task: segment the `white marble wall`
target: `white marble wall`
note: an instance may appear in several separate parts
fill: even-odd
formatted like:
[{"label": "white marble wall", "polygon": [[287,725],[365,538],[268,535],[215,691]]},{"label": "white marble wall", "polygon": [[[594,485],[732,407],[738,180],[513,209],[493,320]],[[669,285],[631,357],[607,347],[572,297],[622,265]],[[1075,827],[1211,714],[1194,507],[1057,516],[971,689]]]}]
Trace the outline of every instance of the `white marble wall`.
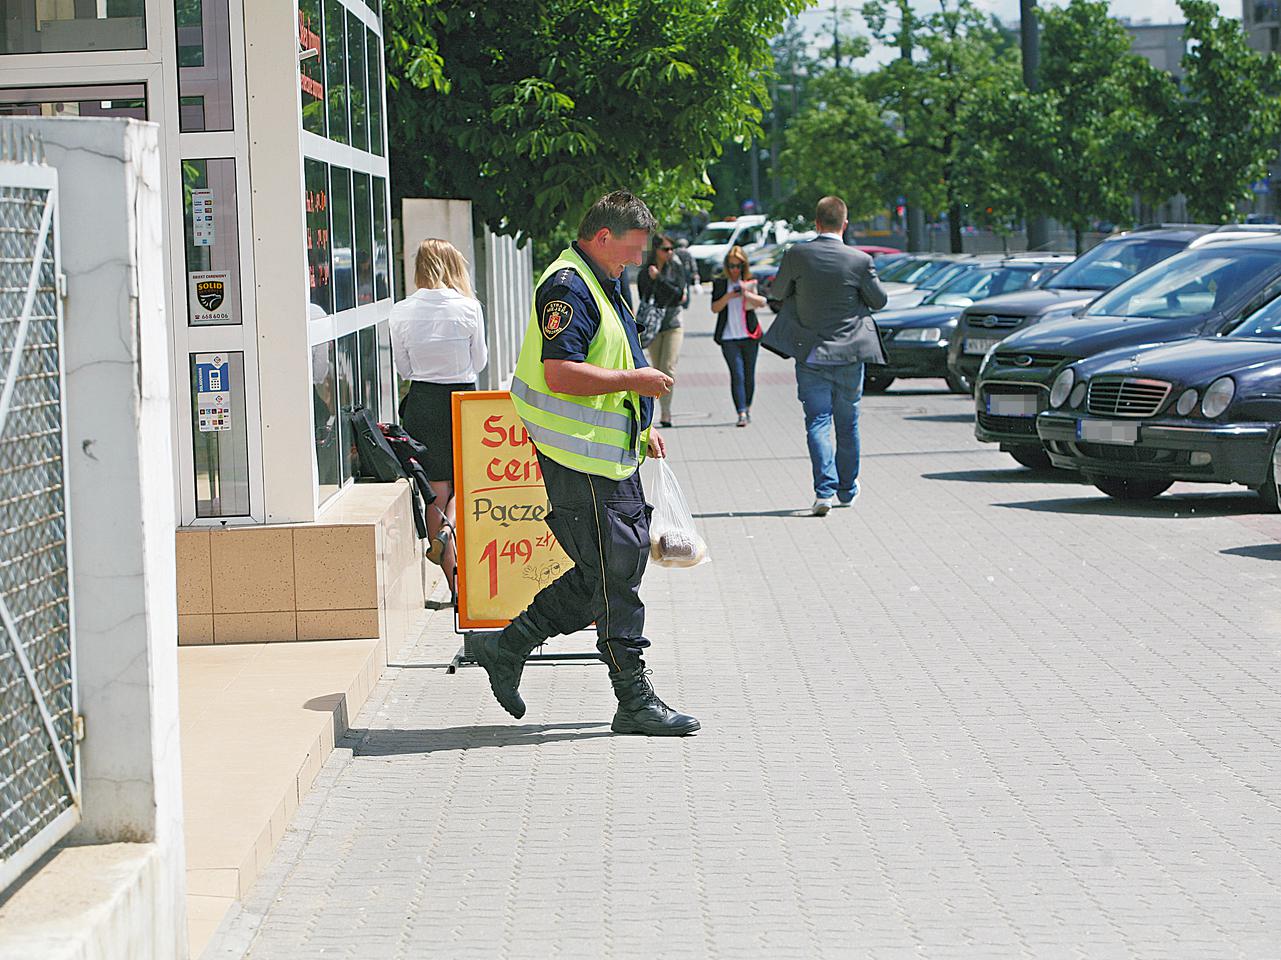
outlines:
[{"label": "white marble wall", "polygon": [[150,918],[155,957],[185,956],[184,864],[177,694],[175,557],[173,544],[174,488],[170,409],[171,353],[165,310],[162,234],[164,201],[156,125],[116,119],[29,119],[0,121],[35,132],[59,176],[62,268],[67,278],[64,345],[73,602],[80,708],[87,725],[82,747],[83,821],[71,837],[75,843],[152,842],[159,848],[168,882],[159,883]]}]

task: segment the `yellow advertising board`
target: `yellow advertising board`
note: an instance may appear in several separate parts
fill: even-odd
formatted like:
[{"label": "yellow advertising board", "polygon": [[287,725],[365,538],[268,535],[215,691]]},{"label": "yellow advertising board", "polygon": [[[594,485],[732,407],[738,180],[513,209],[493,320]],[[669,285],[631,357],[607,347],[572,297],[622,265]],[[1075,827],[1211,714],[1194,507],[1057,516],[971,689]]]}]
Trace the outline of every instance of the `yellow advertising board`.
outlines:
[{"label": "yellow advertising board", "polygon": [[534,446],[506,391],[467,391],[452,394],[456,538],[458,554],[458,624],[461,629],[500,628],[526,608],[536,593],[574,565],[543,521],[549,507]]}]

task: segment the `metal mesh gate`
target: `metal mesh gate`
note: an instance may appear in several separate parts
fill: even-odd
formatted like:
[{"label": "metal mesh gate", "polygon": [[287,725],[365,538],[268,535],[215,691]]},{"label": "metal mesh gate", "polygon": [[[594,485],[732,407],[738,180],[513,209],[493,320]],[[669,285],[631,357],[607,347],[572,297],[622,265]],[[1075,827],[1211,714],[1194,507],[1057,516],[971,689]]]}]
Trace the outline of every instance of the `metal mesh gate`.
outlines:
[{"label": "metal mesh gate", "polygon": [[64,485],[59,276],[56,235],[56,173],[36,163],[6,162],[0,157],[0,890],[73,827],[79,816],[77,733]]}]

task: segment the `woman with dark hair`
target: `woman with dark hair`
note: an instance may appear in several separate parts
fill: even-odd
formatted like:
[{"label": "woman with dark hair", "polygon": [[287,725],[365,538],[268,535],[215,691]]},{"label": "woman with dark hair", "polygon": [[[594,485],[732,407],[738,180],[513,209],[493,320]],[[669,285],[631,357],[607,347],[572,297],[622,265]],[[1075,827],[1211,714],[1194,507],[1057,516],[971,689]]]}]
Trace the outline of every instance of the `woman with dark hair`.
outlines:
[{"label": "woman with dark hair", "polygon": [[[653,239],[647,261],[638,276],[638,293],[641,301],[651,300],[664,311],[659,331],[648,348],[650,360],[655,367],[674,379],[683,339],[681,320],[681,308],[689,280],[679,259],[675,254],[675,245],[672,238],[658,233]],[[660,427],[671,427],[671,400],[674,389],[660,397]]]},{"label": "woman with dark hair", "polygon": [[755,369],[762,329],[754,311],[766,305],[766,298],[757,293],[757,281],[752,278],[746,255],[741,247],[736,245],[726,255],[723,272],[713,279],[712,310],[718,314],[713,338],[720,346],[730,372],[732,394],[738,417],[736,426],[745,427],[750,421],[750,409],[754,394]]}]

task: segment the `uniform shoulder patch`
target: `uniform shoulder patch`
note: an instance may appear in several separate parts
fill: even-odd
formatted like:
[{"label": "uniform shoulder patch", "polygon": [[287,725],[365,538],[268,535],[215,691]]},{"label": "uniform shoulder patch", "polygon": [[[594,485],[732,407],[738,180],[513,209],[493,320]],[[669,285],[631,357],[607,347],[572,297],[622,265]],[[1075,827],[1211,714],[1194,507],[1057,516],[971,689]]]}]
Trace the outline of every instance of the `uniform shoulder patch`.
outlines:
[{"label": "uniform shoulder patch", "polygon": [[541,314],[540,325],[545,338],[551,340],[560,334],[569,324],[573,317],[573,308],[566,300],[554,299],[546,303]]}]

